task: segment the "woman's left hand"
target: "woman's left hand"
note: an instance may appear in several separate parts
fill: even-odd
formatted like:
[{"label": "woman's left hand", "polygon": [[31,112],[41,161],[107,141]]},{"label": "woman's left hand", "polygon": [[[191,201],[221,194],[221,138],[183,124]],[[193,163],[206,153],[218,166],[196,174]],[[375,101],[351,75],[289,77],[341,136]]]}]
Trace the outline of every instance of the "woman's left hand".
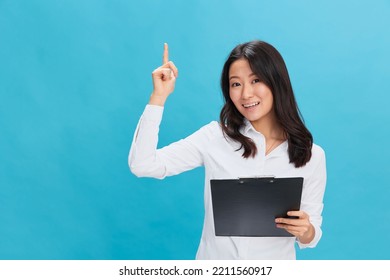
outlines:
[{"label": "woman's left hand", "polygon": [[298,238],[300,242],[305,244],[310,243],[313,239],[315,234],[315,230],[312,224],[310,223],[309,216],[306,212],[302,211],[289,211],[286,215],[296,217],[298,218],[276,218],[275,220],[277,228],[282,228],[293,235]]}]

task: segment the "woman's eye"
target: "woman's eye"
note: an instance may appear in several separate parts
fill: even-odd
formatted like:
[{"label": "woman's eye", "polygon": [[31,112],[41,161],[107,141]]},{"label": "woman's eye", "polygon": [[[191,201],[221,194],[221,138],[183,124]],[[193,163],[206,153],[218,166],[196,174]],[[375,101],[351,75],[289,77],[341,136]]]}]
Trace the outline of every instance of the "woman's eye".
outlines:
[{"label": "woman's eye", "polygon": [[241,85],[237,82],[234,83],[233,84],[232,82],[231,87],[236,87]]},{"label": "woman's eye", "polygon": [[256,83],[260,82],[260,79],[256,78],[257,79],[254,79],[252,83]]}]

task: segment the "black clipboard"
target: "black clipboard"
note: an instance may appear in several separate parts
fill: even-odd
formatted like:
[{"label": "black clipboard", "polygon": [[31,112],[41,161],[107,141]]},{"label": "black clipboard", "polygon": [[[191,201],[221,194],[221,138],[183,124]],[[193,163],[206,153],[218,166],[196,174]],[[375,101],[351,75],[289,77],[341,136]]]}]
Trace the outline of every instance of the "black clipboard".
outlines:
[{"label": "black clipboard", "polygon": [[275,218],[280,217],[287,217],[287,211],[300,209],[303,181],[302,177],[281,178],[269,177],[262,177],[258,178],[221,179],[214,179],[210,180],[215,231],[216,236],[252,236],[273,237],[278,236],[291,237],[292,235],[285,230],[276,227]]}]

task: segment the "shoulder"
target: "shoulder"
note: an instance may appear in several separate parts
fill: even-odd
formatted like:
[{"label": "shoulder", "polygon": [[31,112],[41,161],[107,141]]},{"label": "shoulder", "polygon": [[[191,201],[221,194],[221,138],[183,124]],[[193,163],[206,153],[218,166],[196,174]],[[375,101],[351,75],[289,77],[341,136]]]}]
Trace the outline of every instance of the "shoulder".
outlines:
[{"label": "shoulder", "polygon": [[312,149],[312,156],[309,162],[313,165],[317,166],[320,165],[325,165],[325,153],[324,149],[320,146],[316,144],[313,144]]},{"label": "shoulder", "polygon": [[312,156],[316,158],[325,158],[325,153],[324,149],[320,146],[316,144],[313,144],[312,149]]},{"label": "shoulder", "polygon": [[320,146],[316,144],[313,144],[312,149],[312,155],[318,157],[325,157],[325,153],[324,149]]},{"label": "shoulder", "polygon": [[221,127],[217,121],[211,121],[211,122],[201,127],[186,139],[196,140],[196,142],[199,142],[208,143],[219,137],[222,133]]},{"label": "shoulder", "polygon": [[201,127],[197,132],[201,133],[211,138],[213,138],[221,134],[222,131],[220,125],[217,121],[211,121],[211,122]]}]

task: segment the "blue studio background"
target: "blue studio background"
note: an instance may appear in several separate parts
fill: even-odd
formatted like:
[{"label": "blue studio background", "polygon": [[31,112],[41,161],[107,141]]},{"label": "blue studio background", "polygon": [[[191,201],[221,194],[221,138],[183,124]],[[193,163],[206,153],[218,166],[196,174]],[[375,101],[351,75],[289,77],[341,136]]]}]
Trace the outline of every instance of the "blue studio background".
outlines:
[{"label": "blue studio background", "polygon": [[390,237],[389,121],[390,83],[390,0],[340,1],[268,1],[230,0],[218,1],[200,0],[194,1],[66,0],[0,0],[0,259],[194,259],[203,224],[203,169],[198,169],[163,180],[137,178],[128,171],[127,157],[134,130],[152,89],[151,71],[160,65],[164,41],[169,43],[171,60],[178,66],[180,73],[175,92],[167,102],[161,130],[160,146],[185,137],[203,125],[218,118],[222,103],[219,78],[223,63],[231,49],[238,43],[260,38],[274,45],[285,59],[301,111],[317,143],[325,149],[327,157],[328,179],[324,208],[323,237],[316,249],[298,250],[298,259],[389,259]]}]

